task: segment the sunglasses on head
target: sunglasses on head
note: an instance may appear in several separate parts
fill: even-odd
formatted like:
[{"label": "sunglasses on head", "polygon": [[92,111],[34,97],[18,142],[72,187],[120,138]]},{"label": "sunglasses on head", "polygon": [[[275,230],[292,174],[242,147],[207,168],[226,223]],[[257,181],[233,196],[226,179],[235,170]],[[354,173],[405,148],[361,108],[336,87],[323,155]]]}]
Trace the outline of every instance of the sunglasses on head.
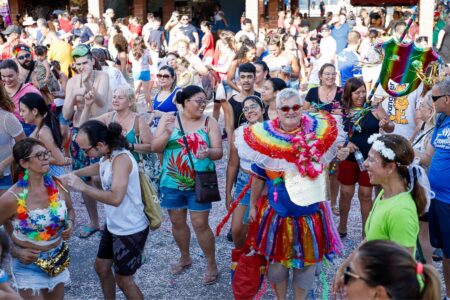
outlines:
[{"label": "sunglasses on head", "polygon": [[293,105],[292,107],[288,106],[283,106],[278,109],[285,113],[288,113],[291,109],[295,112],[299,111],[301,109],[301,105],[297,104]]},{"label": "sunglasses on head", "polygon": [[22,60],[26,59],[31,58],[31,54],[29,53],[22,55],[17,57],[18,60]]},{"label": "sunglasses on head", "polygon": [[157,74],[157,76],[156,74],[157,78],[161,78],[168,79],[172,76],[165,74]]},{"label": "sunglasses on head", "polygon": [[431,97],[433,101],[434,102],[435,102],[441,98],[443,97],[450,96],[448,95],[441,95],[437,96],[431,96]]}]

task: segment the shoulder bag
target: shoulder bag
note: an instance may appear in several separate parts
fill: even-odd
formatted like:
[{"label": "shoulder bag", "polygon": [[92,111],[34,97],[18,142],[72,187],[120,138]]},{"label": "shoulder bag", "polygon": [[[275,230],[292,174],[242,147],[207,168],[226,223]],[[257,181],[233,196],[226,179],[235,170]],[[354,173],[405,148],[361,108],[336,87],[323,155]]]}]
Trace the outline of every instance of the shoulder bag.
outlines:
[{"label": "shoulder bag", "polygon": [[194,165],[191,153],[185,133],[183,129],[180,117],[177,112],[177,118],[183,138],[184,144],[186,148],[189,160],[192,168],[194,172],[195,179],[195,183],[196,201],[199,203],[205,203],[216,202],[221,200],[220,193],[218,187],[218,183],[216,170],[212,171],[196,171]]}]

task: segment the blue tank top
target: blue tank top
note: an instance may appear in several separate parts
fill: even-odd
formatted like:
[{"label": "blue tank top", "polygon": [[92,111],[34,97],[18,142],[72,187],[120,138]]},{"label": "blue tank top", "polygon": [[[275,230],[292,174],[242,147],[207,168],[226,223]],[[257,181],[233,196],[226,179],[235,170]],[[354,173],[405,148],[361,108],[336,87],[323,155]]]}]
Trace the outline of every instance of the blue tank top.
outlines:
[{"label": "blue tank top", "polygon": [[[173,102],[173,100],[176,94],[180,89],[179,87],[175,87],[175,88],[169,96],[164,100],[160,102],[161,101],[158,101],[159,92],[155,97],[153,103],[153,110],[157,110],[163,112],[174,112],[178,111],[176,106]],[[154,117],[152,127],[156,128],[159,122],[160,118]]]}]

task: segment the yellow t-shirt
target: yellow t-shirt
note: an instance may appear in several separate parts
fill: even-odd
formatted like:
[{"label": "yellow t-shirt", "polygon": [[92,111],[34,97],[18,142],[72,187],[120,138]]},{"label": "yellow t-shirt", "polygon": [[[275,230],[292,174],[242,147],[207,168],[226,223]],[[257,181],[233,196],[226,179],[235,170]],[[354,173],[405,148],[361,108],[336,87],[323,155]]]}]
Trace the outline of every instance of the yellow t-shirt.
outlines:
[{"label": "yellow t-shirt", "polygon": [[62,40],[58,40],[50,45],[50,47],[48,51],[48,59],[49,61],[53,60],[60,61],[61,71],[67,76],[69,75],[68,70],[72,62],[72,58],[71,55],[72,49],[71,45]]}]

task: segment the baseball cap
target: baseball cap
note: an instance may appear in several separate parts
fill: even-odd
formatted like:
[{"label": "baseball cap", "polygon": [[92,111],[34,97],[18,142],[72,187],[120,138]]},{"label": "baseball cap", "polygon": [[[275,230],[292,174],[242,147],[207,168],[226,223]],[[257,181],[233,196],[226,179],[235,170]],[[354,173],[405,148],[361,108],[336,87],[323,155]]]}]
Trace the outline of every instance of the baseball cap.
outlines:
[{"label": "baseball cap", "polygon": [[77,57],[83,57],[91,53],[91,50],[89,46],[85,44],[80,44],[73,48],[73,49],[71,53],[72,58]]},{"label": "baseball cap", "polygon": [[72,25],[76,24],[79,20],[80,19],[76,16],[71,19],[71,23]]},{"label": "baseball cap", "polygon": [[15,25],[9,25],[6,30],[5,30],[1,32],[5,35],[8,35],[12,33],[16,33],[20,34],[21,32],[21,28],[20,30],[19,26]]}]

